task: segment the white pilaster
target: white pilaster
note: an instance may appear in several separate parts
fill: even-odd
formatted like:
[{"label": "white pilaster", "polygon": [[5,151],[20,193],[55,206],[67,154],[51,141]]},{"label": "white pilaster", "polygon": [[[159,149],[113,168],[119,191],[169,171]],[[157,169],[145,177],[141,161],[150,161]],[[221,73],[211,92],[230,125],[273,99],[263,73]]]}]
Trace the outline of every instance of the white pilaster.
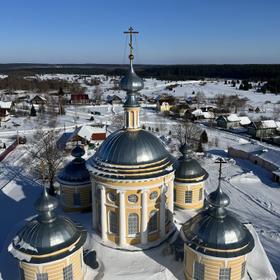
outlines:
[{"label": "white pilaster", "polygon": [[125,208],[125,192],[123,191],[119,191],[119,246],[124,246],[126,242],[125,243],[126,229],[126,225]]},{"label": "white pilaster", "polygon": [[164,183],[161,188],[160,206],[160,236],[162,239],[165,235],[165,199],[165,183]]},{"label": "white pilaster", "polygon": [[92,188],[91,187],[92,197],[92,226],[95,231],[97,228],[97,215],[96,198],[96,184],[94,180],[92,179],[91,178],[92,184],[91,182]]},{"label": "white pilaster", "polygon": [[168,207],[170,214],[169,220],[172,222],[173,220],[174,204],[174,186],[173,179],[169,182],[168,187],[169,185],[168,193],[169,191],[169,196]]},{"label": "white pilaster", "polygon": [[102,240],[107,240],[107,227],[108,221],[107,221],[106,204],[106,194],[105,187],[103,186],[101,186],[101,222]]},{"label": "white pilaster", "polygon": [[142,190],[141,195],[142,204],[141,213],[141,242],[142,244],[146,244],[148,240],[148,227],[147,229],[148,221],[148,213],[147,196],[147,190]]}]

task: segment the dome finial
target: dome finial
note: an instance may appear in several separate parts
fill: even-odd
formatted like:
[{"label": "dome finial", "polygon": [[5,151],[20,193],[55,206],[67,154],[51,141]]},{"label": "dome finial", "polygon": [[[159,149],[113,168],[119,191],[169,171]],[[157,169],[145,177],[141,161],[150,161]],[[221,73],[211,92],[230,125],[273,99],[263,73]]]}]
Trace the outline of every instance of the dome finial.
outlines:
[{"label": "dome finial", "polygon": [[56,217],[55,210],[58,206],[58,203],[56,199],[48,194],[48,193],[45,185],[41,195],[37,201],[35,203],[35,208],[38,214],[38,220],[41,222],[45,223],[49,223],[55,220]]},{"label": "dome finial", "polygon": [[134,55],[133,52],[134,48],[133,47],[133,35],[139,34],[139,32],[134,30],[131,26],[127,31],[124,32],[124,34],[129,34],[130,38],[129,43],[130,52],[128,57],[130,61],[130,68],[127,74],[121,79],[120,84],[120,88],[125,91],[127,92],[127,99],[124,105],[127,107],[138,107],[139,105],[135,96],[134,93],[142,89],[144,85],[142,79],[139,77],[137,75],[134,71],[133,66]]},{"label": "dome finial", "polygon": [[219,180],[217,189],[209,194],[208,199],[208,200],[210,204],[214,209],[215,215],[218,217],[222,218],[226,215],[226,211],[224,208],[228,206],[230,203],[230,199],[228,195],[222,191],[221,185],[222,177],[222,164],[227,162],[222,158],[220,156],[215,163],[218,163],[219,165],[219,175],[218,180]]}]

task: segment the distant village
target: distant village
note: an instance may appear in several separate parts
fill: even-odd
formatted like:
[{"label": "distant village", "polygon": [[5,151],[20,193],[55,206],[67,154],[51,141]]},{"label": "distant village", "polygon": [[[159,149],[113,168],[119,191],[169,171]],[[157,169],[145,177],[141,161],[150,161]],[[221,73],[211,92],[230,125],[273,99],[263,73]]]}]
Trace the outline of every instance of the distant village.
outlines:
[{"label": "distant village", "polygon": [[[88,120],[92,124],[84,125],[78,125],[70,131],[62,132],[57,142],[60,150],[71,150],[77,141],[87,146],[98,147],[102,141],[106,139],[108,126],[104,123],[94,123],[95,117],[101,115],[100,111],[93,109],[97,106],[104,106],[109,105],[113,107],[124,103],[125,98],[118,87],[119,77],[98,76],[94,77],[83,75],[75,75],[73,83],[83,83],[85,87],[70,91],[62,88],[44,93],[36,93],[23,90],[2,90],[0,105],[0,125],[4,128],[8,125],[20,129],[17,119],[21,117],[31,118],[35,116],[43,116],[47,114],[54,117],[65,114],[65,109],[69,106],[80,106],[93,105]],[[174,95],[174,90],[182,84],[167,84],[164,90],[158,94],[156,92],[148,95],[139,93],[138,101],[145,110],[152,110],[164,117],[176,120],[180,123],[188,122],[196,124],[202,124],[209,128],[226,131],[247,139],[256,139],[280,147],[280,120],[268,119],[262,115],[262,107],[253,107],[247,99],[234,95],[229,96],[220,94],[212,98],[206,97],[202,91],[193,91],[191,95],[180,97]],[[280,163],[276,162],[271,165],[265,151],[260,153],[259,149],[253,151],[243,148],[230,149],[231,156],[240,156],[240,149],[246,154],[241,156],[259,164],[271,171],[274,181],[280,182]],[[5,149],[7,144],[2,141],[0,148]],[[103,83],[109,84],[108,88],[100,88]],[[144,124],[142,128],[154,130]],[[19,139],[24,143],[24,136]],[[232,85],[233,81],[225,82]],[[234,86],[241,82],[235,81]],[[262,85],[256,83],[256,88]],[[240,90],[244,90],[240,83]],[[207,82],[202,81],[201,86]],[[1,158],[6,155],[5,151]]]}]

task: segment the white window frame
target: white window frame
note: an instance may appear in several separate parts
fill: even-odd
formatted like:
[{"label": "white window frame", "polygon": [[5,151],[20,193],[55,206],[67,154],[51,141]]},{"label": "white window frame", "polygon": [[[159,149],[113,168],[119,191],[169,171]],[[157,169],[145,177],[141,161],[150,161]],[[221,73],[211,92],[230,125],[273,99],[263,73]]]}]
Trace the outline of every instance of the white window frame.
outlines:
[{"label": "white window frame", "polygon": [[231,278],[231,268],[220,268],[219,275],[219,280],[230,280]]},{"label": "white window frame", "polygon": [[[148,234],[152,234],[156,232],[158,232],[159,228],[159,211],[155,210],[152,210],[150,213],[149,217],[148,226]],[[150,229],[150,224],[151,220],[154,216],[155,214],[156,216],[156,229],[153,229],[151,232]]]},{"label": "white window frame", "polygon": [[[128,216],[128,236],[131,237],[136,237],[139,233],[139,215],[136,213],[129,213]],[[133,217],[131,216],[136,217],[136,221],[133,221],[137,223],[133,225],[135,227],[136,224],[136,232],[130,233],[131,226],[130,222],[133,222],[130,219],[130,217]]]},{"label": "white window frame", "polygon": [[[193,200],[193,191],[191,190],[186,190],[184,196],[185,194],[184,200],[186,204],[191,204]],[[187,194],[191,194],[190,199],[191,197],[190,202],[189,202],[187,198],[189,198]]]},{"label": "white window frame", "polygon": [[[115,235],[119,234],[119,229],[118,220],[117,213],[113,211],[109,210],[111,211],[108,211],[108,230],[110,234],[115,234]],[[110,217],[111,214],[115,215],[116,221],[116,226],[115,224],[116,232],[111,231],[111,217],[110,219],[111,215]]]},{"label": "white window frame", "polygon": [[[127,198],[129,203],[132,204],[136,204],[137,203],[139,199],[137,195],[135,194],[131,194],[127,196],[129,197]],[[129,200],[130,197],[133,197],[131,196],[136,197],[136,201],[134,202]]]}]

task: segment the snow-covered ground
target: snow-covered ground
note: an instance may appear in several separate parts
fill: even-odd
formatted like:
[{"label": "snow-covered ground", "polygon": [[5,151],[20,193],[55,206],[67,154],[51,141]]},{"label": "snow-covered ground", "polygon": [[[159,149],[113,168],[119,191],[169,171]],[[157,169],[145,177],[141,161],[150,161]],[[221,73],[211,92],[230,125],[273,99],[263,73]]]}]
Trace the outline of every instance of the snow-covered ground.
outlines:
[{"label": "snow-covered ground", "polygon": [[[35,214],[33,205],[41,190],[41,185],[32,178],[31,174],[33,161],[28,151],[32,142],[32,136],[38,125],[46,129],[50,126],[48,118],[44,119],[39,116],[32,118],[23,117],[12,120],[21,126],[16,126],[10,121],[0,127],[0,137],[8,141],[18,132],[28,137],[27,145],[19,145],[0,165],[0,203],[1,207],[0,218],[1,229],[0,234],[1,251],[0,256],[0,272],[5,280],[16,279],[16,261],[7,252],[7,245],[18,230],[30,216]],[[256,229],[266,252],[276,272],[280,277],[280,186],[272,182],[268,173],[261,168],[243,160],[232,160],[223,166],[223,187],[232,200],[229,208],[241,217],[242,221],[252,223]],[[174,261],[174,256],[163,256],[165,244],[148,252],[126,253],[103,248],[93,237],[88,240],[88,244],[96,249],[98,257],[102,264],[102,269],[97,279],[101,279],[102,273],[106,273],[102,279],[182,279],[182,263]],[[198,81],[189,81],[185,82],[177,82],[181,85],[175,88],[172,94],[186,97],[191,96],[192,92],[203,91],[207,97],[223,94],[231,95],[236,94],[248,98],[251,105],[260,107],[267,111],[273,109],[272,104],[280,101],[280,95],[265,94],[240,91],[222,82],[216,82],[208,81],[204,86]],[[217,188],[218,168],[215,159],[218,155],[227,157],[227,150],[230,145],[245,143],[247,139],[230,133],[208,128],[202,126],[207,132],[210,143],[206,147],[208,151],[207,156],[200,161],[210,175],[206,187],[207,193]],[[76,125],[88,123],[92,111],[99,111],[101,115],[94,115],[94,123],[106,123],[110,125],[115,114],[122,112],[122,107],[118,105],[114,106],[106,105],[96,106],[88,105],[86,106],[67,106],[65,116],[58,116],[56,124],[57,129],[72,129]],[[159,128],[159,135],[168,134],[178,122],[158,116],[154,111],[141,109],[141,123],[154,129]],[[153,79],[147,79],[142,93],[153,97],[166,91],[166,82]],[[101,87],[107,91],[103,95],[114,94],[124,97],[124,93],[109,89],[112,85],[103,76],[104,80]],[[73,75],[45,75],[40,79],[53,78],[59,78],[73,81],[77,78]],[[178,157],[177,142],[171,137],[172,141],[168,147],[169,151]],[[87,219],[90,226],[90,214],[84,214],[82,219]],[[116,266],[109,265],[119,259],[124,260]],[[94,91],[95,86],[87,86],[87,92]],[[84,85],[84,80],[79,81]],[[271,102],[266,104],[267,99]]]}]

